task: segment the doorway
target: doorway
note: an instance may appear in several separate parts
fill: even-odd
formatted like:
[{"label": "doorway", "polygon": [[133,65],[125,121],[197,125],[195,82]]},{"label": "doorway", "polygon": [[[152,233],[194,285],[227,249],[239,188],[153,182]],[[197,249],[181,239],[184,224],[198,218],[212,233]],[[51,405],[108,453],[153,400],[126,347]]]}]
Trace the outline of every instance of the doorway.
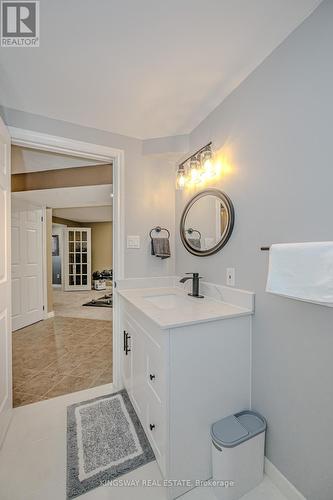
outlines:
[{"label": "doorway", "polygon": [[[99,300],[110,299],[112,308],[112,272],[115,266],[103,265],[100,269],[92,267],[92,253],[96,253],[93,243],[98,224],[109,222],[90,220],[88,225],[85,220],[73,220],[70,227],[57,220],[57,211],[69,209],[76,210],[90,209],[96,212],[99,207],[64,207],[59,205],[52,210],[55,214],[54,220],[50,211],[50,207],[43,205],[43,212],[45,219],[43,239],[45,244],[47,237],[47,226],[51,226],[51,241],[48,254],[44,256],[43,269],[51,267],[51,287],[55,298],[53,311],[49,307],[50,300],[49,293],[50,283],[43,284],[44,294],[44,316],[41,321],[13,334],[13,352],[18,347],[18,353],[13,364],[15,397],[15,384],[17,380],[17,405],[24,404],[93,386],[110,382],[116,378],[104,362],[109,358],[111,368],[116,346],[116,340],[112,349],[112,338],[108,338],[106,322],[111,322],[115,315],[113,308],[107,310],[107,306],[84,306],[83,303],[94,302],[100,304]],[[28,363],[24,363],[25,373],[21,373],[21,381],[15,374],[18,358],[27,359],[28,351],[22,340],[36,340],[43,348],[42,365],[38,368],[41,387],[36,389],[37,378],[36,366],[32,366],[31,355]],[[72,299],[64,302],[72,302],[71,311],[68,315],[57,309],[60,294],[65,294]],[[78,308],[87,312],[83,314],[84,322],[80,324],[80,314],[73,314],[73,302],[76,294],[83,294],[78,297]],[[52,359],[54,346],[61,354],[61,361]],[[108,272],[109,281],[104,289],[103,282],[107,282],[102,272]],[[103,372],[94,370],[94,364],[105,368]],[[95,280],[100,289],[92,290]],[[25,193],[24,197],[30,196],[33,190]],[[48,351],[47,341],[53,345]],[[115,237],[111,248],[115,249]],[[116,261],[118,253],[113,251]],[[70,363],[74,358],[76,366]],[[80,385],[84,378],[86,385]],[[111,190],[107,193],[110,201]],[[90,191],[94,191],[94,186],[90,186]],[[63,194],[68,188],[62,188]],[[92,279],[97,274],[98,279]],[[57,257],[60,263],[56,264]],[[92,319],[94,315],[99,317]],[[48,194],[53,190],[49,189]]]}]

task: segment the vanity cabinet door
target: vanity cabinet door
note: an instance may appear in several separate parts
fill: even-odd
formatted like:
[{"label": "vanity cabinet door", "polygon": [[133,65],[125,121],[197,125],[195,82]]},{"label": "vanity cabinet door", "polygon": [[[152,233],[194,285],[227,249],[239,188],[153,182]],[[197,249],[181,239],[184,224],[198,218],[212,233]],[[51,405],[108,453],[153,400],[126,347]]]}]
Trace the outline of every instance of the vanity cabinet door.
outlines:
[{"label": "vanity cabinet door", "polygon": [[143,334],[137,328],[133,328],[131,332],[132,376],[132,392],[131,390],[132,401],[136,411],[141,421],[144,421],[145,417],[146,399],[146,374],[145,351],[145,339]]},{"label": "vanity cabinet door", "polygon": [[147,406],[146,424],[145,426],[146,432],[158,463],[164,477],[166,473],[165,466],[165,449],[166,445],[165,422],[166,419],[164,406],[158,400],[154,394],[151,391],[148,393]]},{"label": "vanity cabinet door", "polygon": [[131,333],[132,329],[130,324],[125,318],[123,321],[122,339],[123,341],[123,347],[122,354],[123,352],[122,372],[123,382],[127,391],[131,396],[132,388],[132,342]]},{"label": "vanity cabinet door", "polygon": [[146,351],[147,365],[146,378],[149,389],[152,391],[160,403],[165,402],[165,371],[164,364],[165,366],[164,357],[161,347],[154,344],[151,340],[147,339],[147,347]]}]

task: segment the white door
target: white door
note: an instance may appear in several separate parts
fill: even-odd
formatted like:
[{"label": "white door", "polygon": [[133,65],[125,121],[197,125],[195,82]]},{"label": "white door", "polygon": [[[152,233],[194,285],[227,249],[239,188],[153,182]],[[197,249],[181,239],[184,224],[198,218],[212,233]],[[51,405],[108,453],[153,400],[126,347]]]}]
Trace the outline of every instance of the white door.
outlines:
[{"label": "white door", "polygon": [[42,213],[41,209],[31,208],[15,208],[13,205],[12,214],[12,327],[14,331],[42,320],[44,316],[43,307],[43,293],[42,270],[43,265],[42,250]]},{"label": "white door", "polygon": [[65,291],[86,290],[91,290],[91,228],[70,227],[65,230],[65,249],[64,253],[65,259]]},{"label": "white door", "polygon": [[0,446],[4,437],[9,422],[12,409],[11,370],[11,287],[10,264],[10,193],[11,189],[10,180],[10,137],[6,128],[0,117]]}]

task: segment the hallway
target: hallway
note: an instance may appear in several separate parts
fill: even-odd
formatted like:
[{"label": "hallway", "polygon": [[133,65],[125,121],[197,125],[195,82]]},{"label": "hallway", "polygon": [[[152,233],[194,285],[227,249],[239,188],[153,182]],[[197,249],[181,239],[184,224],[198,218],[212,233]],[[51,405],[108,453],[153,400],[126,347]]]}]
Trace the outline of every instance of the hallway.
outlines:
[{"label": "hallway", "polygon": [[65,394],[112,382],[112,321],[61,317],[55,317],[24,328],[13,333],[13,402],[15,407],[51,398]]},{"label": "hallway", "polygon": [[105,307],[89,307],[82,305],[94,299],[98,299],[112,292],[112,287],[108,287],[107,290],[99,291],[93,290],[85,291],[69,292],[63,291],[59,288],[53,288],[53,307],[55,316],[69,317],[74,318],[81,318],[101,320],[112,321],[113,309]]}]

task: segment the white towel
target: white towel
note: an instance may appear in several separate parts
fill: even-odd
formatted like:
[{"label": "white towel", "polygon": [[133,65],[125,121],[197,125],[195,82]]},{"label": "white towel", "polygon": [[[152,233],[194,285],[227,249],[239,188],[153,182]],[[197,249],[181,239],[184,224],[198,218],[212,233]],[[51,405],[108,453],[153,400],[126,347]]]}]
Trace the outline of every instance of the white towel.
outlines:
[{"label": "white towel", "polygon": [[269,254],[269,268],[266,289],[267,292],[285,296],[291,298],[323,305],[333,307],[333,241],[328,242],[299,243],[289,244],[275,244],[271,246]]}]

